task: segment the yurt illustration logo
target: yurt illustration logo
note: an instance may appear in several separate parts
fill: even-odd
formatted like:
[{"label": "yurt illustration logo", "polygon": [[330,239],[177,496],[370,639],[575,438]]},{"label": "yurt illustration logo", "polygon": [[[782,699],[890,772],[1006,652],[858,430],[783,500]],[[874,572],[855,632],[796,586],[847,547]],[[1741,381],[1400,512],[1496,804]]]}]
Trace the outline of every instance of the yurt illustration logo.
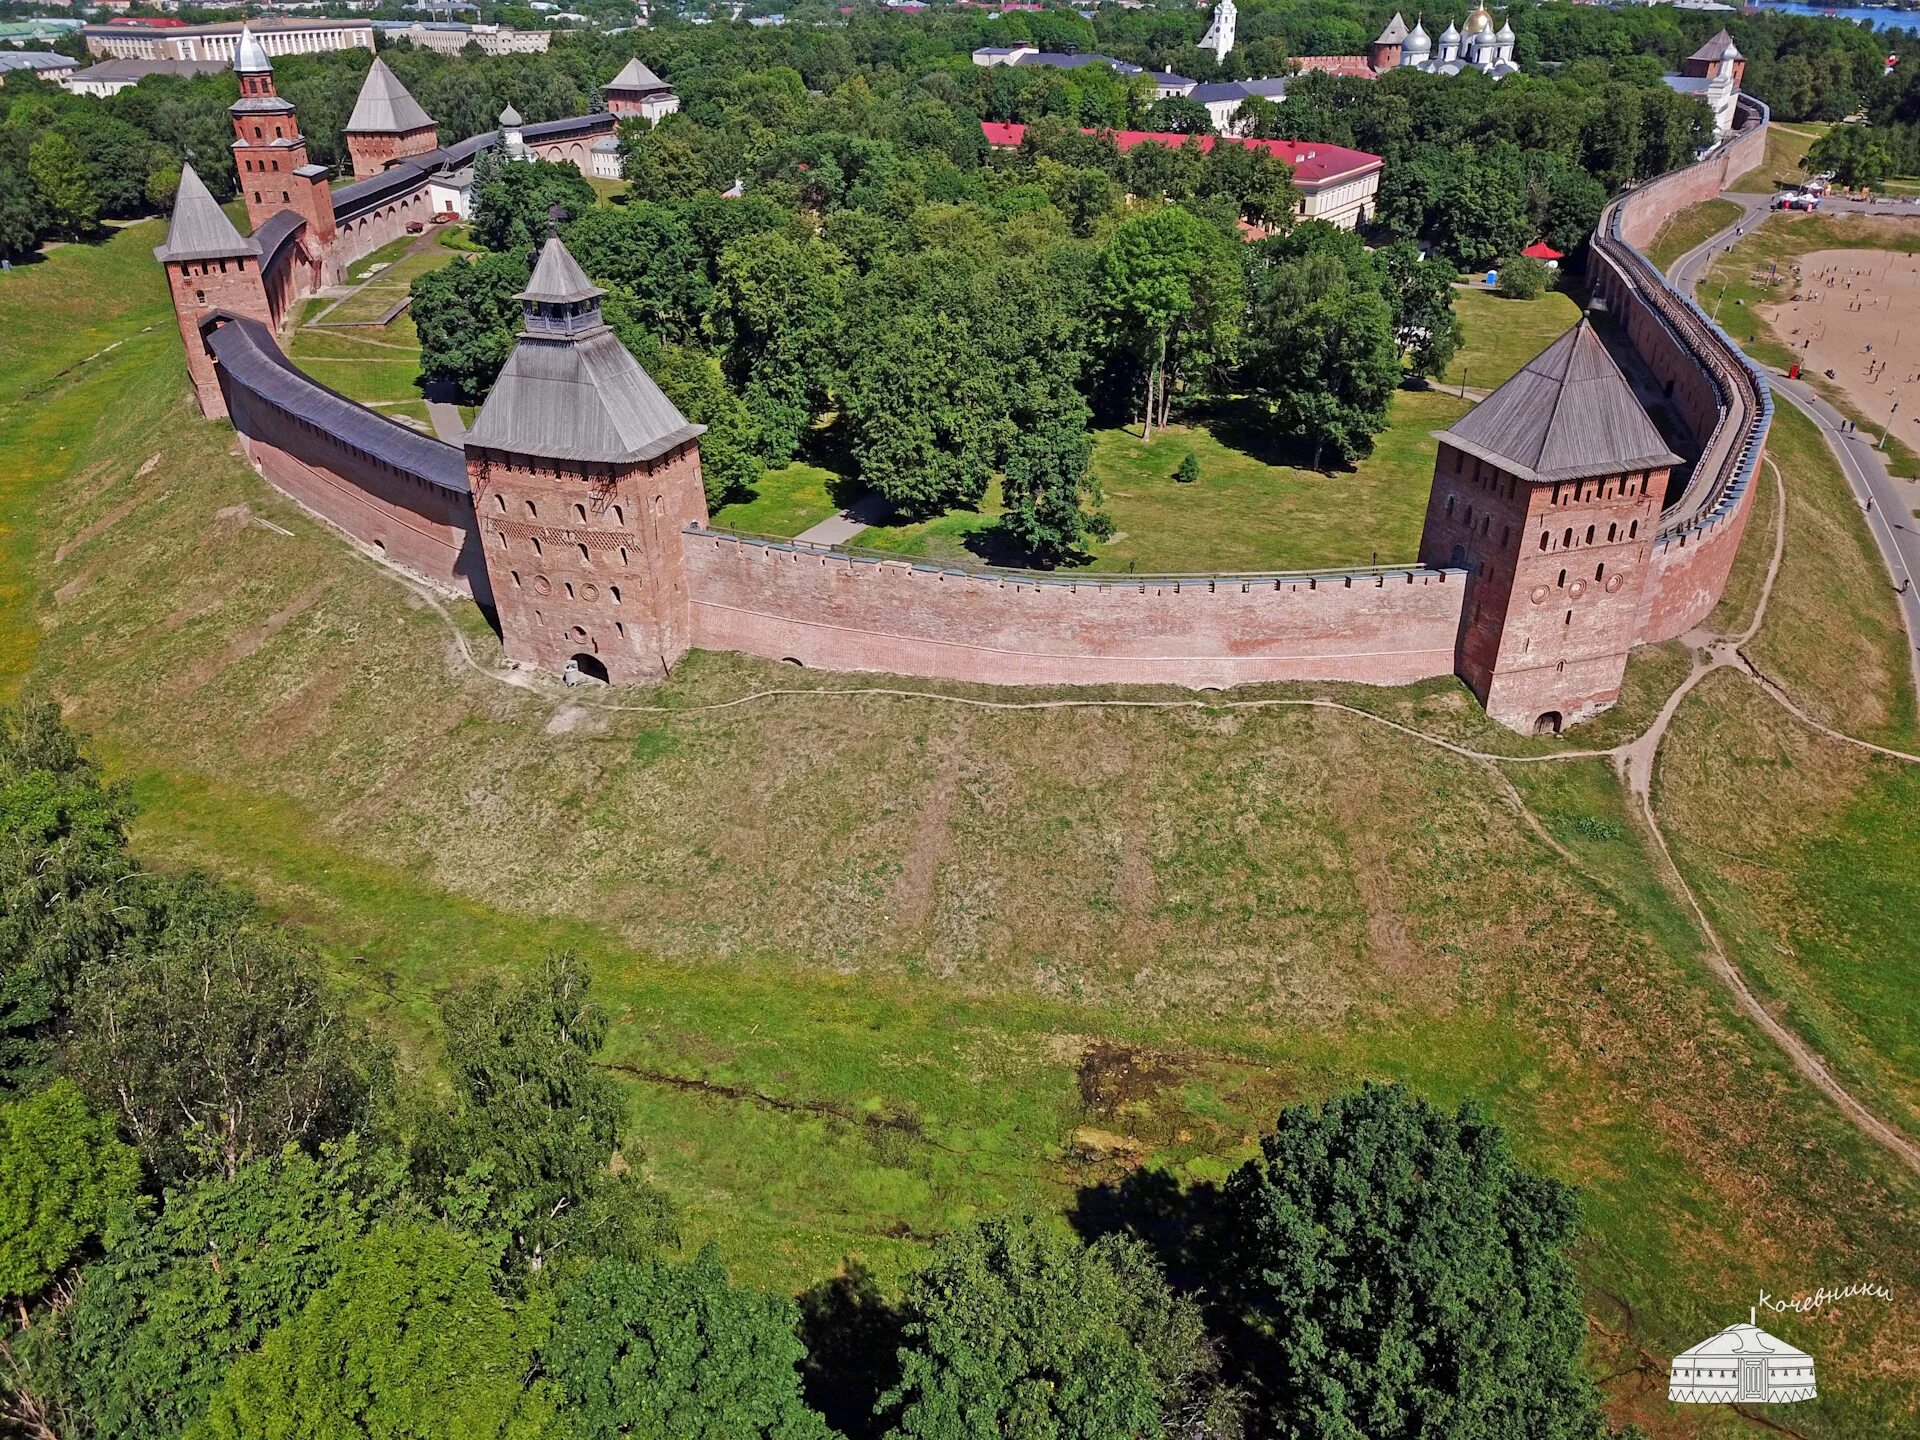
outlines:
[{"label": "yurt illustration logo", "polygon": [[1684,1351],[1671,1362],[1669,1400],[1676,1403],[1788,1403],[1815,1398],[1815,1362],[1811,1356],[1757,1327],[1757,1306],[1746,1324],[1736,1324]]}]

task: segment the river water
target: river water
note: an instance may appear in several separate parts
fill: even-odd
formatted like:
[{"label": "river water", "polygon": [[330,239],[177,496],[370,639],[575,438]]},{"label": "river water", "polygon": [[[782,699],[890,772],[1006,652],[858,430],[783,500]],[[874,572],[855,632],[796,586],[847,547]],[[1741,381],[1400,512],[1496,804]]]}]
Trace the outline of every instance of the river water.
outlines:
[{"label": "river water", "polygon": [[1759,7],[1806,17],[1833,17],[1857,23],[1870,23],[1880,30],[1895,27],[1920,32],[1920,10],[1900,11],[1889,9],[1846,6],[1822,7],[1809,6],[1777,0],[1758,0]]}]

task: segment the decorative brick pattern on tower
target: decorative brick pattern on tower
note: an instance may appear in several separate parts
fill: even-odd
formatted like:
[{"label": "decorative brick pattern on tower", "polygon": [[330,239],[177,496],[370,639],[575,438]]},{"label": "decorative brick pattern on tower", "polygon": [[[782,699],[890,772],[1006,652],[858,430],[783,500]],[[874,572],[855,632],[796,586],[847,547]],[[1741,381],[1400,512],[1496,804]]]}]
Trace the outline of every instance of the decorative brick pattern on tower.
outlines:
[{"label": "decorative brick pattern on tower", "polygon": [[202,413],[209,418],[225,418],[227,410],[211,356],[201,334],[203,323],[217,309],[271,323],[267,296],[260,270],[261,255],[258,243],[239,234],[190,165],[182,171],[166,243],[153,251],[165,270],[184,345],[186,363]]},{"label": "decorative brick pattern on tower", "polygon": [[1495,720],[1522,732],[1556,732],[1616,701],[1627,655],[1636,642],[1651,574],[1652,543],[1671,468],[1681,458],[1669,451],[1588,321],[1583,320],[1452,428],[1443,431],[1422,539],[1421,560],[1428,565],[1465,565],[1470,572],[1456,654],[1456,670]]},{"label": "decorative brick pattern on tower", "polygon": [[550,238],[522,295],[526,326],[466,441],[468,476],[507,657],[559,672],[572,663],[588,674],[620,684],[663,678],[691,646],[691,626],[683,531],[708,521],[697,440],[704,427],[688,424],[600,319],[600,295],[557,238]]}]

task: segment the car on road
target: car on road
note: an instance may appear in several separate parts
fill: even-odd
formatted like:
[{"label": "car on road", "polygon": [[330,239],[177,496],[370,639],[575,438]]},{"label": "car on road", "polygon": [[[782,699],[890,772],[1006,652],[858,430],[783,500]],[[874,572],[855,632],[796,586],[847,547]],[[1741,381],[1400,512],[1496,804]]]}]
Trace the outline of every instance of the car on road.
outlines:
[{"label": "car on road", "polygon": [[1775,197],[1772,208],[1776,210],[1798,211],[1815,211],[1820,207],[1822,196],[1800,192],[1794,192]]}]

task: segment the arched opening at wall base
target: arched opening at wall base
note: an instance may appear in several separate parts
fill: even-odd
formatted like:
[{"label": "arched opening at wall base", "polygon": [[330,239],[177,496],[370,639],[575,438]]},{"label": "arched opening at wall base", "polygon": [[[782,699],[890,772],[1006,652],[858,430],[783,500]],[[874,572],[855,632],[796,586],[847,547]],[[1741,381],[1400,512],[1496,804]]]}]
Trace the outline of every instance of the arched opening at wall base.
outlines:
[{"label": "arched opening at wall base", "polygon": [[570,657],[569,667],[582,677],[604,684],[611,684],[609,672],[604,662],[598,657],[589,653],[581,652]]},{"label": "arched opening at wall base", "polygon": [[1563,717],[1560,711],[1547,711],[1540,714],[1535,720],[1532,733],[1537,736],[1558,736],[1563,730]]}]

